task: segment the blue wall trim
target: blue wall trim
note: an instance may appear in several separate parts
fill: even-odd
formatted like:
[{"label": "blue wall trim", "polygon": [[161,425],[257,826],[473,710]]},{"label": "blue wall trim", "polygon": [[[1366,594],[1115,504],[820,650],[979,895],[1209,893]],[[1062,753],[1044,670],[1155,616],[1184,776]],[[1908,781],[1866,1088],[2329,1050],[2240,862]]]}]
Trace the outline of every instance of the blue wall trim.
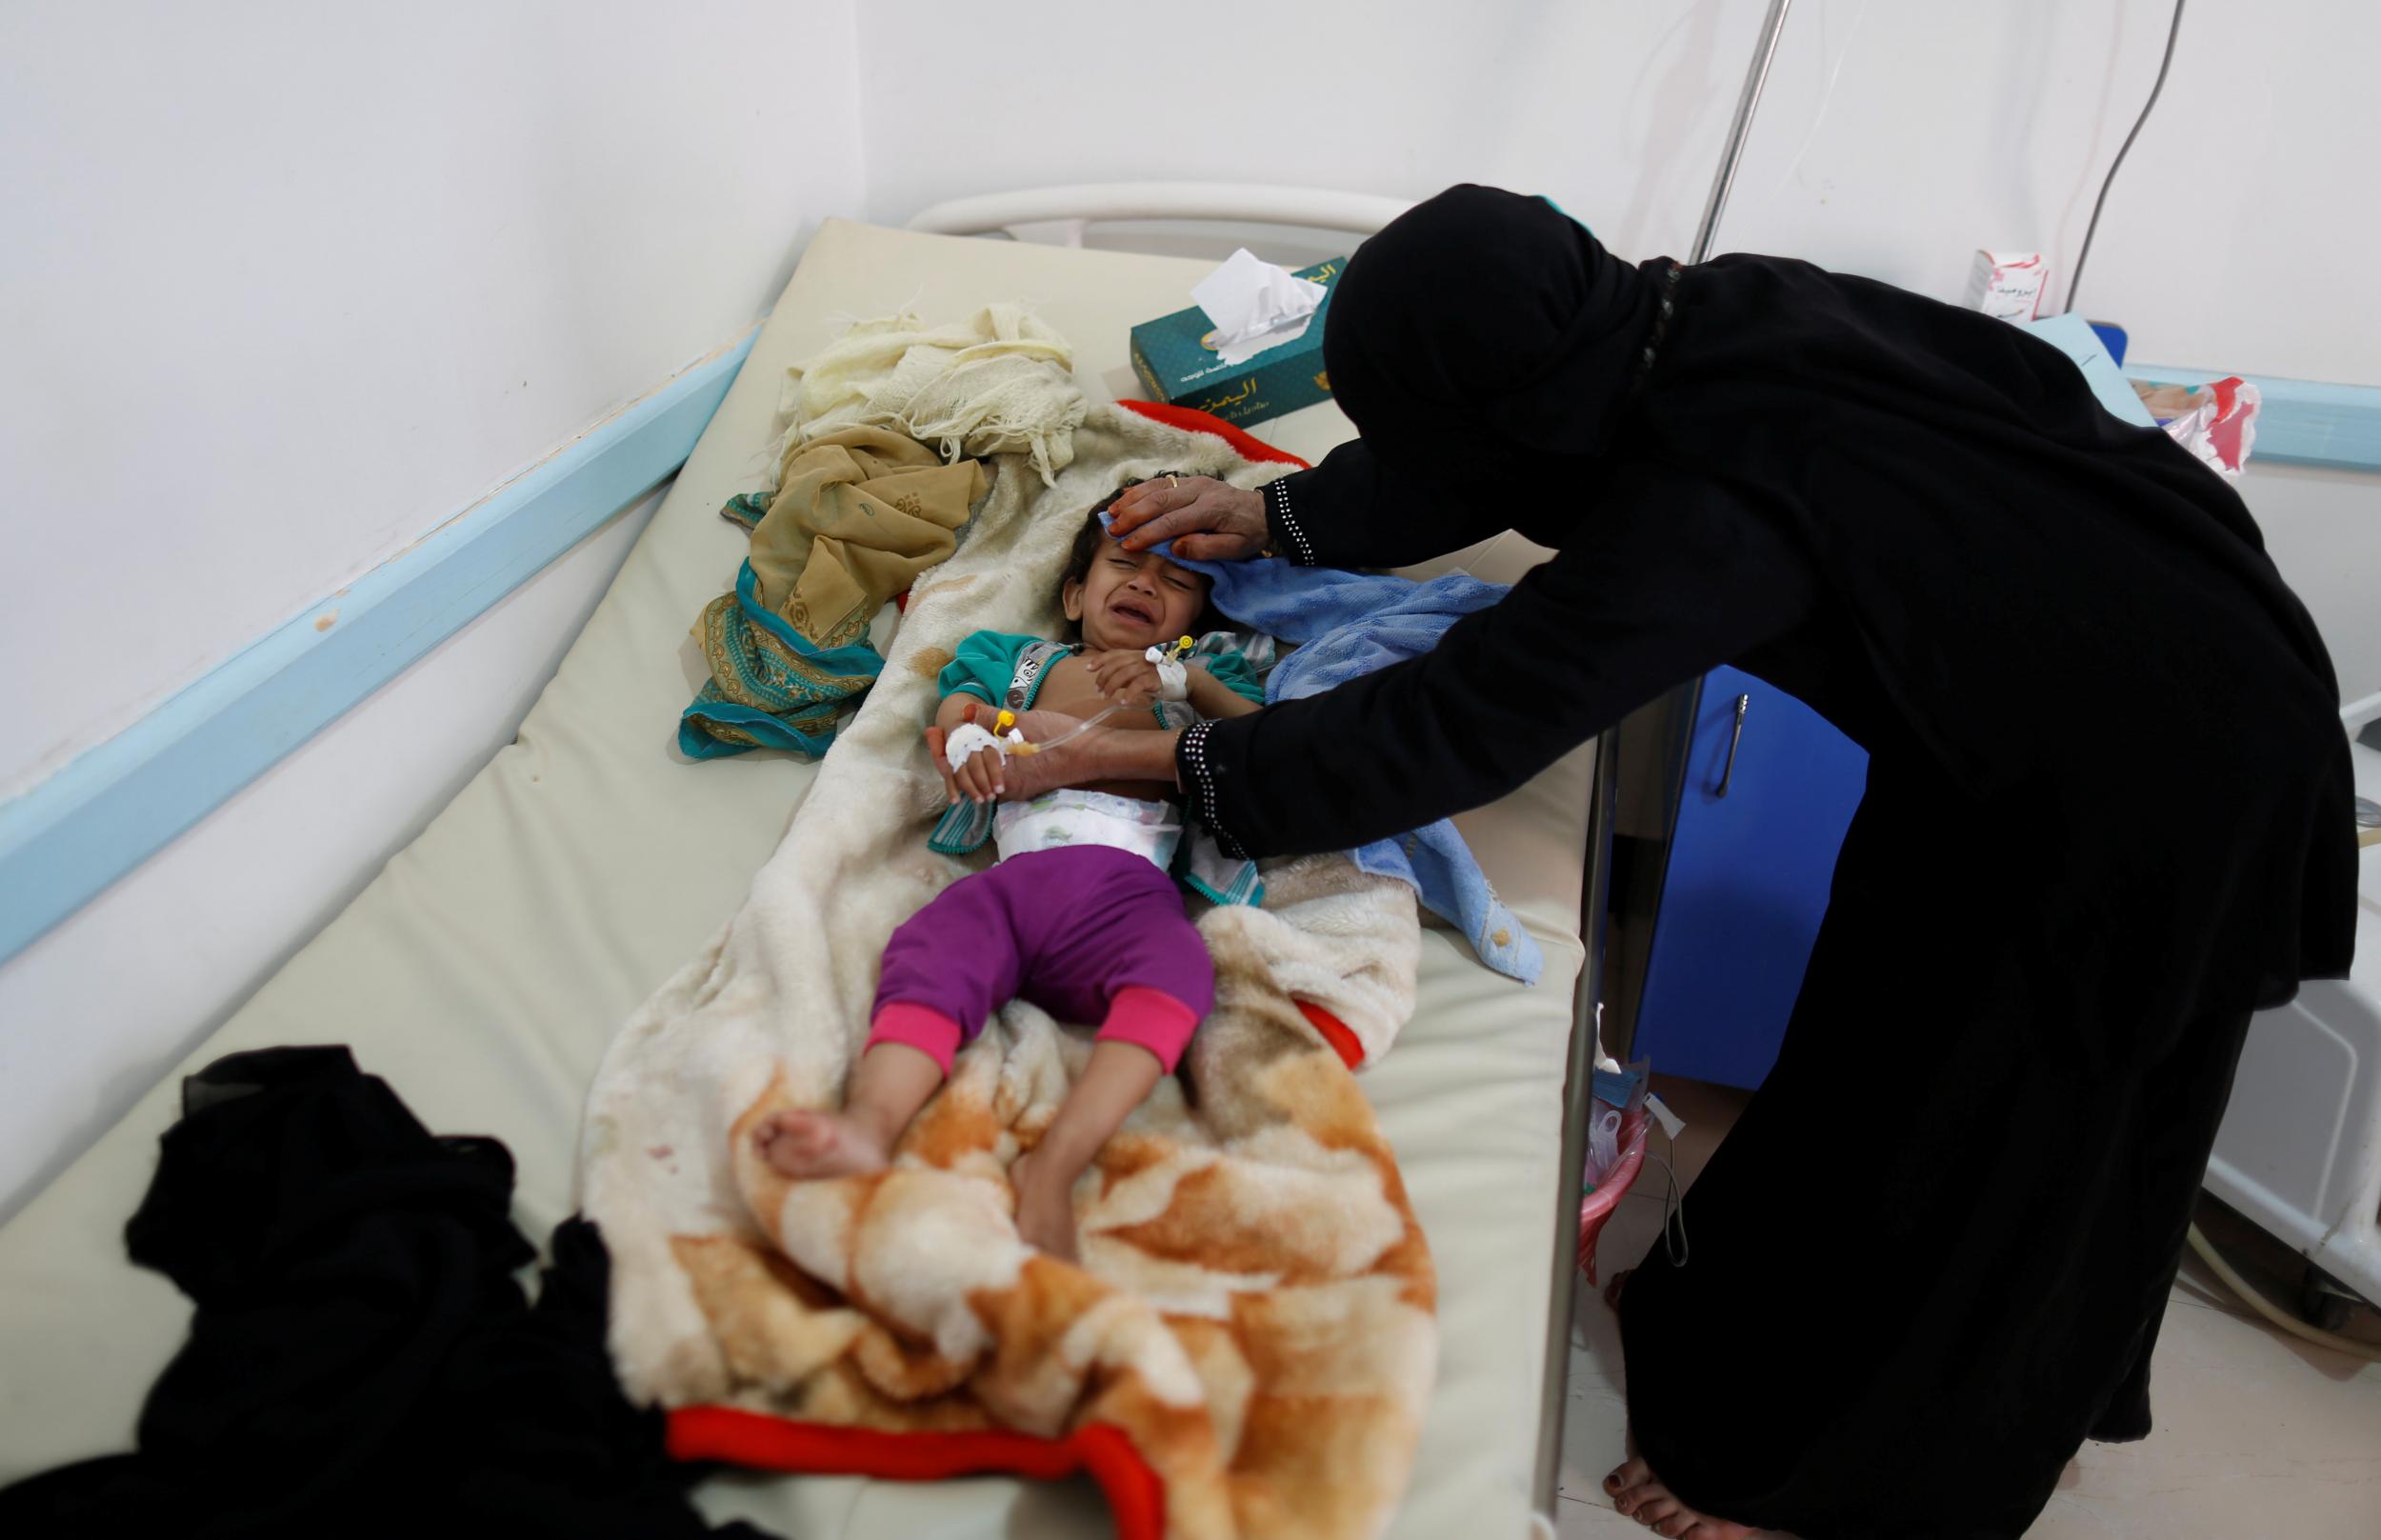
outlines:
[{"label": "blue wall trim", "polygon": [[757,326],[737,343],[690,368],[442,525],[410,548],[246,649],[116,736],[77,757],[30,791],[0,805],[0,962],[22,950],[410,664],[676,470],[705,430],[759,334]]},{"label": "blue wall trim", "polygon": [[[2269,460],[2363,470],[2381,470],[2381,387],[2330,384],[2242,374],[2261,391],[2261,408],[2249,464]],[[2124,371],[2130,379],[2151,383],[2198,385],[2226,377],[2231,371],[2129,363]]]}]

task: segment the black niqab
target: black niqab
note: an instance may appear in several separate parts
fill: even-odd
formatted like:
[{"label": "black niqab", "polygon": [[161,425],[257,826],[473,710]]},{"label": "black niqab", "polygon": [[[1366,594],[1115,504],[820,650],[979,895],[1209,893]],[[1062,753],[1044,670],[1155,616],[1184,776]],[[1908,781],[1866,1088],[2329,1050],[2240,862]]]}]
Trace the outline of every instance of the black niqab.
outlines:
[{"label": "black niqab", "polygon": [[[1480,187],[1460,187],[1418,206],[1385,228],[1355,253],[1334,292],[1326,323],[1325,356],[1336,400],[1360,431],[1382,446],[1419,449],[1452,431],[1531,456],[1580,456],[1604,449],[1656,308],[1658,284],[1611,256],[1590,231],[1544,200]],[[1437,457],[1415,453],[1412,468],[1423,471]]]},{"label": "black niqab", "polygon": [[[1418,206],[1357,252],[1334,295],[1324,344],[1334,389],[1363,434],[1268,498],[1277,541],[1329,565],[1404,566],[1512,527],[1557,550],[1499,603],[1451,628],[1435,651],[1313,697],[1194,730],[1180,751],[1210,828],[1257,855],[1353,847],[1500,797],[1659,692],[1730,662],[1806,700],[1870,752],[1869,779],[1776,1066],[1692,1190],[1690,1259],[1654,1254],[1631,1282],[1622,1310],[1632,1433],[1663,1480],[1702,1511],[1813,1539],[2022,1534],[2082,1440],[2149,1432],[2149,1368],[2188,1224],[2251,1013],[2350,964],[2356,914],[2350,763],[2328,654],[2234,490],[2162,435],[2110,416],[2068,357],[2018,328],[1882,285],[1769,256],[1627,266],[1543,200],[1464,187]],[[1845,1255],[1873,1259],[1875,1276],[1840,1276]]]}]

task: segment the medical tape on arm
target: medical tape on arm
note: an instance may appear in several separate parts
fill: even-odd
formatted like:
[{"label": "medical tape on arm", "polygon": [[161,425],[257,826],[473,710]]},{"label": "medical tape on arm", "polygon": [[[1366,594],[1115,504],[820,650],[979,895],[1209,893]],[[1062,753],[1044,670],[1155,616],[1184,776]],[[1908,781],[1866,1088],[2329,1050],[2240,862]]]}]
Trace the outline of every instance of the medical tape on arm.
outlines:
[{"label": "medical tape on arm", "polygon": [[1186,637],[1172,647],[1153,646],[1145,650],[1144,658],[1155,666],[1159,680],[1158,699],[1177,703],[1188,698],[1188,668],[1181,659],[1188,650],[1190,638]]},{"label": "medical tape on arm", "polygon": [[1012,731],[1007,741],[971,720],[950,730],[946,738],[946,761],[953,771],[963,768],[973,755],[988,748],[996,752],[1005,764],[1012,745],[1023,741],[1021,732]]}]

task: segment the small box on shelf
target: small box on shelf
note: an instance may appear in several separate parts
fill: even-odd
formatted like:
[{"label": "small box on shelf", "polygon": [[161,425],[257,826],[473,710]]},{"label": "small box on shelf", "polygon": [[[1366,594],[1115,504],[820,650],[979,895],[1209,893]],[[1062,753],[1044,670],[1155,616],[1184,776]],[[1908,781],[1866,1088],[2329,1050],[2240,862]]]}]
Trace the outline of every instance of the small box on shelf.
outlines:
[{"label": "small box on shelf", "polygon": [[2002,252],[1979,249],[1975,255],[1965,300],[1967,307],[1999,318],[2022,322],[2036,319],[2047,284],[2047,264],[2039,252]]}]

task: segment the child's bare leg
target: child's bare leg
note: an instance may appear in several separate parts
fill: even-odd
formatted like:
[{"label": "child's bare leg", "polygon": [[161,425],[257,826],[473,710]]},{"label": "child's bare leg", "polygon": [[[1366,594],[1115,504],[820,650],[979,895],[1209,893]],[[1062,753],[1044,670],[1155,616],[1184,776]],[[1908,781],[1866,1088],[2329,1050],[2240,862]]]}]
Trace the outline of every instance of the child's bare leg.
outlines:
[{"label": "child's bare leg", "polygon": [[943,1067],[928,1052],[899,1041],[884,1041],[871,1045],[862,1056],[842,1112],[804,1110],[782,1111],[762,1122],[754,1135],[761,1153],[782,1174],[796,1179],[864,1173],[881,1170],[888,1164],[891,1146],[944,1080]]},{"label": "child's bare leg", "polygon": [[1145,1100],[1166,1069],[1154,1052],[1132,1042],[1102,1041],[1095,1043],[1086,1070],[1066,1097],[1057,1115],[1035,1148],[1013,1164],[1010,1175],[1018,1195],[1017,1226],[1022,1239],[1047,1252],[1072,1261],[1077,1253],[1070,1192],[1077,1179],[1130,1113]]}]

